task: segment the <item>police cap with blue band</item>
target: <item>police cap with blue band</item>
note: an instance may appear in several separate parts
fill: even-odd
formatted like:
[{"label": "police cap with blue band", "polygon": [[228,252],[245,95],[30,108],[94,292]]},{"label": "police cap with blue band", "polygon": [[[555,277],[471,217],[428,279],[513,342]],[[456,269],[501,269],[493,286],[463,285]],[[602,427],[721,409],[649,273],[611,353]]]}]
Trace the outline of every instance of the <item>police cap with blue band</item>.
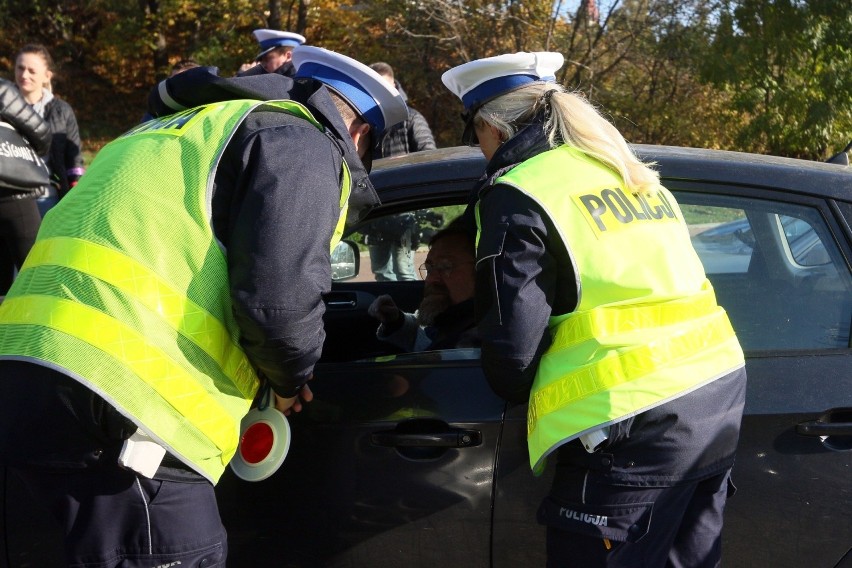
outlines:
[{"label": "police cap with blue band", "polygon": [[376,71],[352,58],[326,49],[312,46],[299,46],[293,50],[292,62],[296,69],[295,78],[308,77],[319,80],[346,100],[371,127],[376,136],[387,128],[408,119],[407,107],[400,93],[394,88],[387,84]]},{"label": "police cap with blue band", "polygon": [[452,68],[444,73],[441,78],[445,86],[462,101],[465,110],[463,117],[466,121],[464,139],[471,139],[475,137],[472,120],[476,112],[481,106],[499,96],[538,81],[550,82],[555,81],[555,73],[564,63],[564,57],[559,52],[519,52],[476,60]]},{"label": "police cap with blue band", "polygon": [[261,51],[254,60],[259,60],[267,53],[276,48],[281,46],[296,47],[305,43],[306,38],[298,33],[267,29],[258,29],[253,31],[253,35],[260,45]]}]

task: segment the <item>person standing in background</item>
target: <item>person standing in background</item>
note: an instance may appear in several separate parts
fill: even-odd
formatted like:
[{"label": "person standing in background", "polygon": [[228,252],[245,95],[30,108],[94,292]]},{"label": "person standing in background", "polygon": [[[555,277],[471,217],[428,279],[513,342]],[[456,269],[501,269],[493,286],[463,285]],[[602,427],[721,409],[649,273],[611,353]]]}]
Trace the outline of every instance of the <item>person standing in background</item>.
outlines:
[{"label": "person standing in background", "polygon": [[261,51],[254,60],[259,64],[240,71],[238,75],[254,75],[266,73],[275,73],[290,77],[294,76],[295,70],[292,60],[292,52],[294,48],[305,43],[306,38],[298,33],[268,29],[255,29],[253,35],[260,45]]},{"label": "person standing in background", "polygon": [[55,66],[51,55],[42,44],[27,44],[19,51],[15,59],[15,81],[22,96],[49,125],[51,132],[50,152],[46,159],[51,175],[51,184],[45,196],[38,198],[39,209],[43,215],[52,207],[74,186],[85,171],[82,153],[82,144],[75,112],[67,102],[55,96],[49,87],[55,73]]},{"label": "person standing in background", "polygon": [[49,171],[39,156],[47,154],[51,139],[50,129],[47,124],[26,102],[19,93],[14,83],[0,79],[0,141],[2,148],[0,155],[0,296],[5,295],[14,279],[15,271],[20,269],[35,240],[42,219],[35,200],[42,189],[49,184]]},{"label": "person standing in background", "polygon": [[[434,138],[428,123],[423,115],[412,107],[408,105],[408,119],[387,130],[377,141],[373,156],[375,159],[398,156],[420,151],[435,149],[436,145]],[[395,77],[393,68],[386,62],[375,62],[369,66],[374,70],[390,85],[396,88],[407,102],[407,96]]]},{"label": "person standing in background", "polygon": [[[369,231],[365,232],[365,239],[369,251],[372,271],[376,281],[411,281],[416,280],[414,265],[415,232],[418,225],[416,217],[409,213],[379,219],[372,223]],[[430,128],[424,116],[416,110],[408,106],[408,119],[387,130],[383,135],[377,138],[373,152],[373,159],[393,157],[437,148]],[[393,68],[386,62],[375,62],[369,66],[375,71],[392,87],[396,88],[407,103],[407,97],[394,75]]]}]

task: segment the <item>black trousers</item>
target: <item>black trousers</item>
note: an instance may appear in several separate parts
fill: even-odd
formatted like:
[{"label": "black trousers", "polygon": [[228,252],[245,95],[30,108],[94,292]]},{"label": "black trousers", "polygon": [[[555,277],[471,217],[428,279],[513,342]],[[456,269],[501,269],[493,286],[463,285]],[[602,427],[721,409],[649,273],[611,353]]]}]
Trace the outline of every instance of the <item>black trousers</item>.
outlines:
[{"label": "black trousers", "polygon": [[5,295],[14,279],[15,269],[20,269],[26,256],[34,244],[41,221],[41,217],[34,197],[24,199],[9,199],[0,201],[0,295]]},{"label": "black trousers", "polygon": [[152,480],[118,466],[117,460],[123,441],[135,427],[102,399],[72,379],[50,369],[21,362],[4,361],[0,363],[0,463],[4,466],[2,517],[6,529],[5,555],[12,568],[27,566],[54,567],[44,556],[53,549],[59,551],[48,556],[65,558],[58,566],[107,568],[112,567],[135,568],[177,565],[208,568],[224,566],[227,553],[226,533],[218,511],[213,485],[199,474],[176,467],[161,467]]},{"label": "black trousers", "polygon": [[572,481],[564,482],[543,502],[539,512],[539,522],[547,526],[547,568],[583,567],[656,568],[715,568],[721,564],[721,533],[725,501],[734,488],[730,483],[730,469],[709,478],[670,487],[643,487],[617,486],[604,482],[598,473],[578,469]]}]

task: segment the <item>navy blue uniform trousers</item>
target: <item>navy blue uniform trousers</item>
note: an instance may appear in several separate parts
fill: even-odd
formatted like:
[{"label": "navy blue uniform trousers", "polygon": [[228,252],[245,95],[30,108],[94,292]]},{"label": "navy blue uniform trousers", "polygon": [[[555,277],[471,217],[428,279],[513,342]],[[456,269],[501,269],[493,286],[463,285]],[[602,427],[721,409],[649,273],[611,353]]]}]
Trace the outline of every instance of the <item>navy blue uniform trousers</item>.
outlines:
[{"label": "navy blue uniform trousers", "polygon": [[618,486],[603,480],[599,473],[578,467],[572,472],[560,471],[560,479],[539,509],[538,521],[547,526],[547,568],[583,567],[632,568],[715,568],[721,564],[721,532],[726,498],[733,493],[729,470],[698,481],[691,481],[669,487]]},{"label": "navy blue uniform trousers", "polygon": [[[37,565],[41,568],[53,568],[46,560],[33,563],[35,558],[64,557],[64,562],[56,566],[109,568],[212,567],[226,566],[227,542],[211,483],[168,455],[153,480],[119,466],[117,460],[123,441],[136,427],[95,394],[68,377],[43,367],[5,360],[0,367],[0,461],[5,467],[2,489],[3,519],[9,536],[3,552],[11,567]],[[30,526],[27,530],[13,530],[24,523]],[[50,548],[60,551],[51,555],[47,553]]]}]

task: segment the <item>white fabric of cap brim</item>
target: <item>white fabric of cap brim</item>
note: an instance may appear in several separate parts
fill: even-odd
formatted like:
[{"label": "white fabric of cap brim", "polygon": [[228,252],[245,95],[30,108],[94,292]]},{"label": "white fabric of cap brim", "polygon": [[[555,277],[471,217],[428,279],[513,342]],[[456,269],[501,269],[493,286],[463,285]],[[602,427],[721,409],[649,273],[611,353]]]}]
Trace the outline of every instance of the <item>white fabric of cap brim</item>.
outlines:
[{"label": "white fabric of cap brim", "polygon": [[252,34],[259,43],[271,39],[286,39],[298,42],[300,44],[305,42],[306,38],[300,34],[293,32],[288,32],[279,30],[267,29],[257,29],[252,32]]},{"label": "white fabric of cap brim", "polygon": [[564,63],[564,58],[562,54],[557,52],[519,52],[511,54],[506,54],[472,61],[450,69],[443,74],[441,78],[445,86],[460,99],[470,91],[489,80],[509,75],[531,75],[541,79],[555,76],[556,71],[561,68]]}]

